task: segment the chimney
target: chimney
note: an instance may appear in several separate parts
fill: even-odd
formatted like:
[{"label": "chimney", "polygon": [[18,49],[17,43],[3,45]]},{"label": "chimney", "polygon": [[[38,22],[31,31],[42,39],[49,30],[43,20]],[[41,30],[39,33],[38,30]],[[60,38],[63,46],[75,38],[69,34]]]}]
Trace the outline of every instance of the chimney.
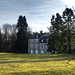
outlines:
[{"label": "chimney", "polygon": [[41,34],[44,32],[41,30],[40,33]]}]

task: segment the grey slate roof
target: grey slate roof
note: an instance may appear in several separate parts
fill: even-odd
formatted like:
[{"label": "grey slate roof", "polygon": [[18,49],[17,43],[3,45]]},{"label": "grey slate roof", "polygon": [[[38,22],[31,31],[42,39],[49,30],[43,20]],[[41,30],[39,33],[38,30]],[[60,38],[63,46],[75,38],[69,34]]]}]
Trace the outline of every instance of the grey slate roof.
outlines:
[{"label": "grey slate roof", "polygon": [[32,39],[38,39],[43,35],[46,33],[37,33],[35,34],[31,37],[29,38]]},{"label": "grey slate roof", "polygon": [[[49,37],[50,36],[45,36],[39,39],[40,44],[41,43],[48,43]],[[43,41],[44,42],[41,41],[42,39]]]},{"label": "grey slate roof", "polygon": [[[49,39],[49,35],[46,34],[48,33],[38,33],[34,34],[31,38],[30,36],[30,39],[39,39],[39,43],[48,43],[47,39],[48,40]],[[41,41],[42,39],[43,41],[44,42]]]}]

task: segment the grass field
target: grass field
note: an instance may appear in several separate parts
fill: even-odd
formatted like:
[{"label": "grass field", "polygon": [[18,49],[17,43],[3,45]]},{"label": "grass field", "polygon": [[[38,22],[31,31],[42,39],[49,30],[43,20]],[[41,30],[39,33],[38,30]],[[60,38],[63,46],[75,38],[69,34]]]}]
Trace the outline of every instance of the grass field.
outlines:
[{"label": "grass field", "polygon": [[46,54],[36,54],[38,55],[34,54],[21,54],[7,53],[0,53],[0,75],[75,75],[75,55],[73,54],[69,55],[71,54],[50,54],[52,55]]}]

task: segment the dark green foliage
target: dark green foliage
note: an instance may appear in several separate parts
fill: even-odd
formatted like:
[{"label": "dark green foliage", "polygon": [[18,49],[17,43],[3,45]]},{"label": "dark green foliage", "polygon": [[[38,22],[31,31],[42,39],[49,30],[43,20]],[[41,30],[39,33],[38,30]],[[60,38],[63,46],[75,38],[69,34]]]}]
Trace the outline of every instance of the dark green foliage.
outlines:
[{"label": "dark green foliage", "polygon": [[65,23],[67,23],[67,29],[68,27],[67,32],[67,37],[68,41],[67,39],[67,47],[68,45],[67,49],[68,47],[67,53],[71,54],[71,27],[70,29],[71,24],[70,24],[74,18],[74,13],[72,9],[66,8],[63,13],[63,18],[65,19]]},{"label": "dark green foliage", "polygon": [[61,41],[61,37],[62,27],[63,21],[59,13],[56,13],[56,18],[53,14],[52,16],[51,23],[52,27],[51,25],[50,30],[51,34],[49,39],[48,46],[49,47],[48,51],[52,51],[53,50],[58,52],[59,54],[60,50],[59,51],[61,44],[60,39]]},{"label": "dark green foliage", "polygon": [[66,8],[63,13],[63,17],[65,20],[66,21],[71,21],[74,17],[74,13],[72,9],[70,8]]},{"label": "dark green foliage", "polygon": [[15,51],[13,52],[26,53],[28,52],[28,41],[27,30],[28,24],[27,24],[25,16],[24,17],[20,16],[19,17],[17,25],[17,28],[18,32],[17,33],[17,37],[15,47]]},{"label": "dark green foliage", "polygon": [[52,16],[51,23],[53,30],[56,29],[56,31],[58,31],[62,25],[63,23],[63,21],[61,15],[58,13],[56,13],[56,18],[53,14]]},{"label": "dark green foliage", "polygon": [[27,24],[25,16],[24,17],[20,16],[19,17],[17,25],[18,33],[20,30],[27,31],[28,24]]},{"label": "dark green foliage", "polygon": [[74,26],[71,32],[71,47],[72,53],[75,53],[75,28]]},{"label": "dark green foliage", "polygon": [[[48,49],[49,47],[48,51],[54,50],[53,49],[57,51],[57,53],[63,52],[61,53],[67,53],[71,54],[71,39],[73,36],[71,38],[71,34],[73,33],[71,33],[72,31],[74,34],[75,32],[74,33],[73,30],[74,29],[70,28],[73,24],[74,26],[73,18],[74,20],[74,13],[72,9],[66,8],[64,11],[62,16],[58,13],[56,13],[56,16],[52,15],[51,24],[52,26],[50,28],[50,36],[48,44]],[[72,25],[70,24],[73,23]]]},{"label": "dark green foliage", "polygon": [[16,36],[16,25],[5,24],[3,25],[1,30],[4,30],[2,32],[4,33],[1,33],[1,38],[0,36],[1,41],[0,39],[1,47],[0,45],[1,49],[1,52],[12,52],[12,49],[15,42]]},{"label": "dark green foliage", "polygon": [[9,52],[14,52],[14,48],[16,40],[16,34],[17,33],[11,35],[11,51]]},{"label": "dark green foliage", "polygon": [[53,34],[51,35],[50,36],[48,43],[48,51],[51,52],[52,52],[53,49],[54,51],[54,39]]},{"label": "dark green foliage", "polygon": [[0,29],[0,52],[14,52],[23,53],[27,53],[28,49],[28,39],[31,35],[31,31],[29,27],[28,29],[28,24],[27,24],[25,16],[24,17],[20,16],[19,17],[17,25],[4,24],[2,27],[3,32],[2,30],[3,33],[2,34]]},{"label": "dark green foliage", "polygon": [[1,28],[0,31],[0,51],[2,51],[2,37]]},{"label": "dark green foliage", "polygon": [[5,35],[2,35],[2,45],[1,49],[2,47],[2,52],[10,52],[11,50],[11,42],[12,44],[10,36],[7,36],[7,34],[3,34]]}]

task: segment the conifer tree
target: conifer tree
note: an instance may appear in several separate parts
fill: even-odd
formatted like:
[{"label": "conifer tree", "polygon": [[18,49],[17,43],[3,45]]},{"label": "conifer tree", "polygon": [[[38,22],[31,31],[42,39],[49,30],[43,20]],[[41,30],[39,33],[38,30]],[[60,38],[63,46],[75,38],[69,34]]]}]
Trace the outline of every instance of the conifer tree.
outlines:
[{"label": "conifer tree", "polygon": [[67,53],[71,54],[71,24],[74,18],[74,13],[72,9],[70,8],[66,8],[63,13],[63,17],[65,21],[65,25],[66,24],[68,29],[67,30],[67,40],[68,38],[67,43],[67,49],[68,47]]},{"label": "conifer tree", "polygon": [[51,32],[48,44],[48,49],[49,47],[48,51],[52,51],[49,49],[57,49],[58,51],[57,51],[59,54],[59,49],[60,49],[60,52],[67,53],[71,54],[71,44],[73,44],[73,41],[72,43],[71,38],[74,38],[74,34],[72,37],[71,35],[75,33],[74,31],[72,30],[75,30],[75,29],[73,29],[74,23],[74,17],[75,19],[74,15],[74,11],[70,8],[66,8],[63,12],[62,16],[58,13],[56,13],[56,18],[53,14],[51,21],[51,23],[50,32],[51,30],[50,34]]},{"label": "conifer tree", "polygon": [[23,17],[24,16],[19,16],[18,23],[17,24],[17,28],[16,26],[17,30],[17,37],[15,47],[16,51],[13,52],[26,53],[28,52],[28,43],[27,30],[28,24],[27,24],[25,16]]},{"label": "conifer tree", "polygon": [[51,25],[52,25],[50,29],[51,32],[48,45],[49,49],[47,50],[54,50],[54,53],[56,50],[59,54],[59,51],[60,53],[59,48],[61,44],[60,45],[61,33],[60,35],[61,28],[63,23],[62,18],[59,13],[56,13],[56,17],[53,15],[52,14]]}]

